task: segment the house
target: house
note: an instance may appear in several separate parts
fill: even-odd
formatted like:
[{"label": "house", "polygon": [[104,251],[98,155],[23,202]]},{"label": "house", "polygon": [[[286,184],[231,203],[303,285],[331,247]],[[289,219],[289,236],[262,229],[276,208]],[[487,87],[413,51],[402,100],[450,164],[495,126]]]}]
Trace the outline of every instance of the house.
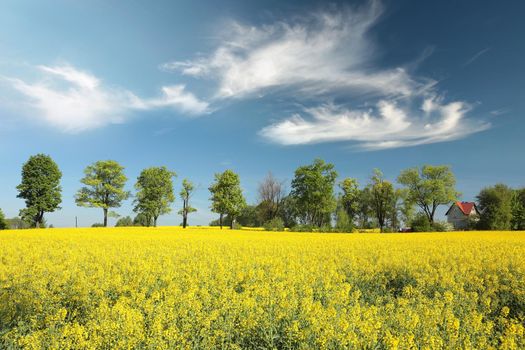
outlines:
[{"label": "house", "polygon": [[453,203],[446,213],[447,218],[447,222],[453,225],[455,230],[461,230],[469,228],[470,224],[474,221],[480,220],[479,219],[480,212],[474,202],[466,202],[458,201]]}]

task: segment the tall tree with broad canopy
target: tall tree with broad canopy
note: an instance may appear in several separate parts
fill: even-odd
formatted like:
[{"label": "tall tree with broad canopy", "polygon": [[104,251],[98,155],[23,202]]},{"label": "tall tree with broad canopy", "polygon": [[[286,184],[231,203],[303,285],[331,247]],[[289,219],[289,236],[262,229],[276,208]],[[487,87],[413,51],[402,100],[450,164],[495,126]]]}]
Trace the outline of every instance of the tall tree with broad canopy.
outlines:
[{"label": "tall tree with broad canopy", "polygon": [[351,224],[353,223],[357,216],[359,209],[359,204],[360,192],[359,185],[357,179],[351,178],[346,178],[338,184],[341,190],[340,201],[342,207],[345,211]]},{"label": "tall tree with broad canopy", "polygon": [[511,229],[512,218],[513,200],[515,194],[513,189],[503,184],[496,184],[495,186],[483,188],[477,196],[478,204],[478,208],[481,213],[480,219],[478,225],[480,229],[489,230],[507,230]]},{"label": "tall tree with broad canopy", "polygon": [[338,174],[334,169],[334,165],[330,163],[326,163],[321,159],[317,159],[310,165],[302,166],[296,169],[294,178],[291,185],[292,190],[290,194],[296,207],[297,214],[302,223],[320,227],[324,224],[328,224],[327,219],[334,211],[336,207],[336,200],[334,194],[334,186]]},{"label": "tall tree with broad canopy", "polygon": [[151,167],[143,170],[138,177],[135,186],[137,192],[135,202],[134,212],[141,213],[148,217],[151,217],[154,227],[156,227],[158,218],[161,215],[167,214],[171,212],[171,206],[175,199],[173,184],[173,178],[176,177],[176,173],[167,169],[165,166],[160,167]]},{"label": "tall tree with broad canopy", "polygon": [[124,167],[117,162],[112,160],[98,161],[93,164],[88,166],[84,171],[85,176],[80,181],[85,185],[76,194],[75,199],[78,206],[96,208],[102,208],[104,216],[103,226],[107,228],[108,220],[108,212],[110,208],[115,208],[120,207],[123,201],[129,198],[130,193],[124,189],[127,179],[124,173]]},{"label": "tall tree with broad canopy", "polygon": [[241,211],[246,205],[246,203],[240,185],[240,176],[231,170],[227,170],[222,173],[215,173],[215,182],[209,187],[212,197],[210,198],[212,202],[212,211],[219,214],[219,224],[222,230],[224,215],[228,215],[231,219],[230,228],[232,228],[235,222],[235,218],[239,215]]},{"label": "tall tree with broad canopy", "polygon": [[61,189],[60,182],[62,174],[57,165],[50,156],[42,154],[38,154],[30,157],[28,161],[23,165],[22,172],[22,181],[17,187],[19,193],[17,197],[25,200],[26,207],[19,212],[22,219],[30,223],[32,227],[41,227],[44,223],[44,214],[47,212],[53,212],[58,209],[61,202]]},{"label": "tall tree with broad canopy", "polygon": [[382,233],[386,222],[390,213],[392,213],[393,205],[397,200],[395,191],[392,183],[384,179],[383,173],[378,169],[374,169],[374,172],[371,178],[371,182],[368,186],[370,191],[371,205]]},{"label": "tall tree with broad canopy", "polygon": [[417,168],[412,168],[404,170],[399,176],[397,181],[408,189],[407,200],[412,202],[419,206],[425,214],[431,224],[434,223],[434,218],[437,208],[441,205],[446,205],[456,200],[460,195],[455,188],[456,182],[455,177],[450,167],[445,165],[440,166],[424,165],[421,169]]},{"label": "tall tree with broad canopy", "polygon": [[192,195],[195,189],[193,183],[187,179],[183,179],[182,186],[180,193],[181,198],[183,202],[183,206],[179,213],[183,218],[182,227],[186,228],[188,224],[188,214],[189,214],[198,210],[194,208],[192,208],[189,202]]},{"label": "tall tree with broad canopy", "polygon": [[258,190],[258,197],[259,203],[257,207],[261,214],[262,221],[264,222],[269,221],[275,218],[279,214],[280,208],[281,203],[284,197],[284,186],[283,182],[276,179],[270,171],[263,180],[263,181],[259,183]]}]

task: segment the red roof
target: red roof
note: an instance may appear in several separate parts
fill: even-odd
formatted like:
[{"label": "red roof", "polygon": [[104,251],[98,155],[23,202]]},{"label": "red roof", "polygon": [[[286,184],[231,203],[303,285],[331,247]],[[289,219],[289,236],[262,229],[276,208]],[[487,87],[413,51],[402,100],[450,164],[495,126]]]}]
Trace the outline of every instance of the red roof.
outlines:
[{"label": "red roof", "polygon": [[[452,208],[455,204],[465,215],[470,215],[472,211],[476,207],[474,202],[464,202],[458,201],[454,203],[454,205],[450,207]],[[447,213],[445,214],[448,214],[448,210]]]}]

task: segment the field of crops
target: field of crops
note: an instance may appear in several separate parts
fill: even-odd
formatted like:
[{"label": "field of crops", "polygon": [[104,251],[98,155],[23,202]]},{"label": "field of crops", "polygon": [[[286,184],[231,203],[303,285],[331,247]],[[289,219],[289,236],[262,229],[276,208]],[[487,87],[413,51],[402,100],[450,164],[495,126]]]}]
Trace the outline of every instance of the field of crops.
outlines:
[{"label": "field of crops", "polygon": [[55,229],[0,232],[0,348],[57,349],[242,349],[246,348],[309,349],[365,348],[372,349],[446,349],[525,348],[524,320],[525,312],[525,234],[517,232],[404,234],[341,234],[275,233],[260,231],[234,231],[213,229],[145,228],[112,228],[108,229]]}]

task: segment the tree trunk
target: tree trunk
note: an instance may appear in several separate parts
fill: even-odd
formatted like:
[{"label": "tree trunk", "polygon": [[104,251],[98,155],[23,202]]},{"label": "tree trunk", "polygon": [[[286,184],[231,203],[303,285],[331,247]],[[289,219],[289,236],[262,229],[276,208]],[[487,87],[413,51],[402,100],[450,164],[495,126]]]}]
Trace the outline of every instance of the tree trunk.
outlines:
[{"label": "tree trunk", "polygon": [[183,217],[183,228],[186,228],[187,224],[187,214],[184,214]]},{"label": "tree trunk", "polygon": [[157,221],[158,217],[156,216],[154,216],[153,221],[153,226],[156,227],[157,227]]},{"label": "tree trunk", "polygon": [[104,215],[104,221],[103,223],[104,227],[107,227],[108,221],[108,209],[106,208],[103,209]]},{"label": "tree trunk", "polygon": [[223,225],[223,214],[221,213],[219,218],[219,222],[220,228],[222,231]]},{"label": "tree trunk", "polygon": [[233,230],[235,221],[235,219],[236,218],[232,217],[230,225],[230,229]]}]

